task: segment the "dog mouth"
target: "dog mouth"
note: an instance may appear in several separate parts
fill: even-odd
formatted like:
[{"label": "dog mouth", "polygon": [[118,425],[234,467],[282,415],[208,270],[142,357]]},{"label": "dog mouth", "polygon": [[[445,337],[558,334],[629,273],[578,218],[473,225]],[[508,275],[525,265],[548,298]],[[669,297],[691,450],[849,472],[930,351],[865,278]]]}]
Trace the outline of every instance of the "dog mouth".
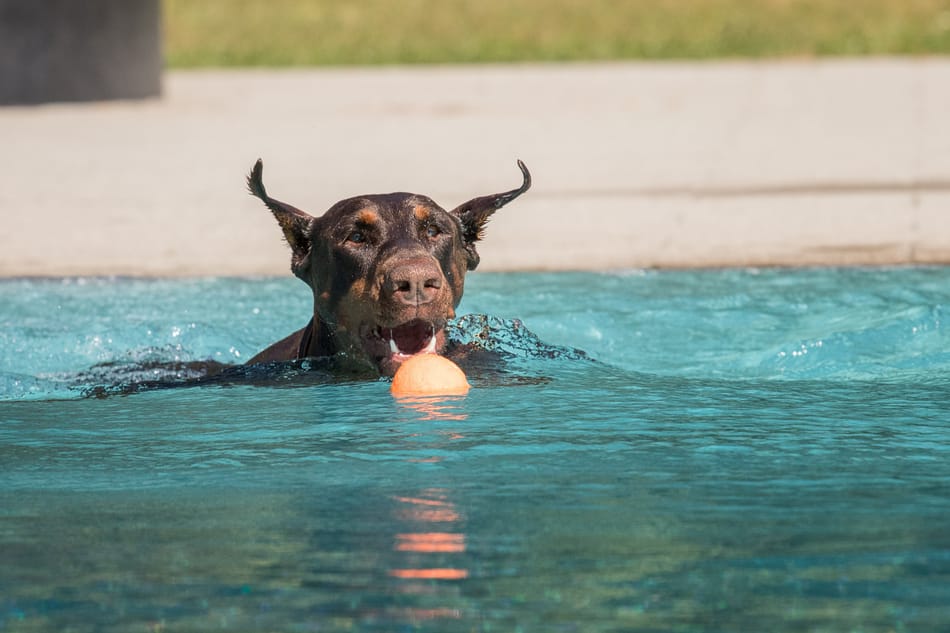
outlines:
[{"label": "dog mouth", "polygon": [[377,327],[377,335],[383,340],[388,342],[390,354],[394,356],[403,356],[407,357],[419,353],[436,353],[436,331],[434,323],[418,320],[390,328]]},{"label": "dog mouth", "polygon": [[420,319],[416,319],[392,327],[378,326],[372,329],[364,339],[364,343],[371,358],[376,361],[381,373],[391,375],[403,361],[417,354],[428,353],[438,354],[441,345],[444,341],[444,324]]}]

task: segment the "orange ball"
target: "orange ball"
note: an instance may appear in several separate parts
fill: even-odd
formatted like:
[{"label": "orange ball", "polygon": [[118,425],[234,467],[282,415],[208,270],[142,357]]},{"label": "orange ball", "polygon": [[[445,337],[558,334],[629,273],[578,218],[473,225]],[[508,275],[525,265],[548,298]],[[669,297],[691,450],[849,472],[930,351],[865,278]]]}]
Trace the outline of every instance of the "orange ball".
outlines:
[{"label": "orange ball", "polygon": [[395,374],[391,387],[391,392],[394,397],[413,396],[453,395],[466,395],[470,386],[463,371],[454,363],[445,357],[429,353],[422,353],[414,355],[402,362]]}]

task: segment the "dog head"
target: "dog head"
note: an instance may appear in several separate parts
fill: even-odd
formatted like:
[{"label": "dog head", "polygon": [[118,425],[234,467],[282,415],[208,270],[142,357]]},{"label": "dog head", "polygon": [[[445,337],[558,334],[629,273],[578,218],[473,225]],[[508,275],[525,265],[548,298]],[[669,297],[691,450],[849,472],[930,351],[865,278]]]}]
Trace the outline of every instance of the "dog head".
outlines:
[{"label": "dog head", "polygon": [[321,353],[337,355],[355,365],[370,365],[384,375],[392,375],[404,359],[416,353],[441,353],[446,345],[445,327],[462,298],[465,272],[476,269],[480,259],[476,249],[490,215],[529,189],[531,177],[523,162],[517,161],[523,176],[522,186],[511,191],[475,198],[448,212],[428,197],[409,193],[358,196],[342,200],[317,217],[268,196],[262,181],[263,162],[259,159],[248,177],[248,187],[274,214],[292,251],[291,271],[312,288],[314,300],[314,326],[327,347]]}]

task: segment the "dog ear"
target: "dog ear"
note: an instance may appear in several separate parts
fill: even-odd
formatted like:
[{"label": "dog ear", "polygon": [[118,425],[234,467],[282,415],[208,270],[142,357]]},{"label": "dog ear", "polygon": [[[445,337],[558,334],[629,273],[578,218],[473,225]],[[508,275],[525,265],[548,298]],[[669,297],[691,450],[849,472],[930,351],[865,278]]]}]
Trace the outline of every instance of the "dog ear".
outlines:
[{"label": "dog ear", "polygon": [[263,164],[261,159],[258,159],[247,178],[247,185],[250,193],[264,202],[277,220],[292,251],[292,270],[299,277],[303,271],[311,248],[311,231],[314,217],[292,206],[272,198],[267,195],[262,179]]},{"label": "dog ear", "polygon": [[451,212],[461,220],[463,231],[463,240],[469,256],[468,270],[474,270],[478,265],[480,258],[475,247],[475,243],[483,238],[485,226],[493,213],[528,190],[531,185],[531,176],[524,163],[518,159],[517,164],[523,174],[523,183],[519,188],[506,192],[475,198],[458,206]]}]

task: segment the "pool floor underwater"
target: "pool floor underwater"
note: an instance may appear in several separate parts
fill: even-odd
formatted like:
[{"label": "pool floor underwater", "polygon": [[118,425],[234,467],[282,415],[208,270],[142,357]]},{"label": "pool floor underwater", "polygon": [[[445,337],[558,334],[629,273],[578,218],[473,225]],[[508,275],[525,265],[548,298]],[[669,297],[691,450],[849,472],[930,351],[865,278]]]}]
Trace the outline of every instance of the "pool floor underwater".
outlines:
[{"label": "pool floor underwater", "polygon": [[0,631],[228,630],[233,631],[940,631],[950,620],[950,335],[943,319],[950,305],[950,268],[897,268],[471,275],[460,313],[495,315],[461,322],[456,334],[464,338],[491,326],[490,343],[509,357],[509,381],[470,376],[475,388],[466,397],[394,401],[385,381],[313,381],[263,386],[231,384],[87,399],[78,378],[99,362],[126,367],[157,360],[212,358],[237,363],[306,322],[308,296],[299,281],[266,279],[140,280],[128,279],[8,280],[0,285]]}]

